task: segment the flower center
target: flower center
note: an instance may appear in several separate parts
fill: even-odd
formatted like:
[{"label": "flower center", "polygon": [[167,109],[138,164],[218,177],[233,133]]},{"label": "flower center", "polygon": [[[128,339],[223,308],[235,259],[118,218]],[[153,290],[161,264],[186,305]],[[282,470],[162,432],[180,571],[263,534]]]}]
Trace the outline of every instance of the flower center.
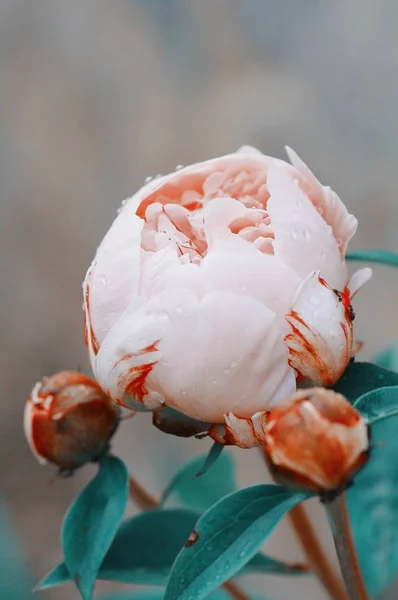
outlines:
[{"label": "flower center", "polygon": [[142,249],[155,252],[172,244],[176,245],[181,261],[199,263],[206,254],[208,247],[205,224],[206,216],[206,207],[217,198],[228,198],[239,202],[241,206],[240,216],[226,214],[223,221],[232,233],[240,236],[252,243],[263,253],[273,254],[272,241],[274,237],[266,206],[269,195],[266,185],[266,172],[262,170],[245,170],[237,172],[231,169],[224,171],[216,171],[209,174],[175,174],[176,182],[167,181],[142,202],[136,213],[145,219],[141,240]]}]

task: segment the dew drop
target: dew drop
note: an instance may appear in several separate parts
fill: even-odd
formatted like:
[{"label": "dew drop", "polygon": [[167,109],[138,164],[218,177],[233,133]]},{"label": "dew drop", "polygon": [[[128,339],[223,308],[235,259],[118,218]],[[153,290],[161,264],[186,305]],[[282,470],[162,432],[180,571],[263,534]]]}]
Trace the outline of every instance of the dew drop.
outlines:
[{"label": "dew drop", "polygon": [[152,182],[153,176],[147,176],[144,181],[145,183],[149,183],[151,180]]},{"label": "dew drop", "polygon": [[300,183],[298,179],[296,177],[293,181],[293,183],[297,186],[299,186],[299,182]]},{"label": "dew drop", "polygon": [[308,240],[310,239],[312,234],[311,235],[311,230],[307,228],[306,227],[303,231],[303,235],[306,240]]},{"label": "dew drop", "polygon": [[185,165],[180,164],[179,163],[176,167],[176,170],[180,170],[185,167],[183,166]]},{"label": "dew drop", "polygon": [[314,295],[315,296],[311,296],[310,301],[314,306],[316,306],[320,304],[320,299],[319,297]]},{"label": "dew drop", "polygon": [[291,233],[290,231],[291,236],[293,239],[297,239],[297,231],[295,229],[291,229]]},{"label": "dew drop", "polygon": [[160,174],[156,174],[155,177],[155,179],[157,179],[163,176]]},{"label": "dew drop", "polygon": [[232,363],[231,361],[230,367],[232,368],[236,368],[238,366],[238,362],[234,361]]},{"label": "dew drop", "polygon": [[293,220],[298,221],[299,221],[300,217],[300,215],[299,211],[293,211],[292,214]]},{"label": "dew drop", "polygon": [[383,380],[384,379],[384,375],[382,374],[378,374],[378,376],[377,376],[379,380]]},{"label": "dew drop", "polygon": [[217,384],[217,380],[215,379],[213,379],[212,382],[215,386]]}]

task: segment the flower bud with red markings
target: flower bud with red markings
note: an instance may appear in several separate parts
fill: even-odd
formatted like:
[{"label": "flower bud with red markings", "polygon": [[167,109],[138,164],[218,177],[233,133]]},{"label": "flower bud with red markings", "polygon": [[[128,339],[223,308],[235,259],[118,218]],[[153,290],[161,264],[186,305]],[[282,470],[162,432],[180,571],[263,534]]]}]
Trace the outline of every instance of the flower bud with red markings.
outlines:
[{"label": "flower bud with red markings", "polygon": [[268,412],[264,433],[264,449],[274,477],[277,481],[325,494],[338,493],[349,485],[354,475],[367,461],[369,453],[369,439],[367,422],[342,395],[322,388],[311,388],[298,392],[281,405]]},{"label": "flower bud with red markings", "polygon": [[25,435],[33,452],[41,463],[51,462],[59,466],[61,471],[72,471],[88,462],[99,460],[109,447],[109,442],[116,430],[119,422],[118,410],[106,395],[96,381],[79,372],[63,371],[45,378],[35,385],[29,397],[25,408],[24,423]]}]

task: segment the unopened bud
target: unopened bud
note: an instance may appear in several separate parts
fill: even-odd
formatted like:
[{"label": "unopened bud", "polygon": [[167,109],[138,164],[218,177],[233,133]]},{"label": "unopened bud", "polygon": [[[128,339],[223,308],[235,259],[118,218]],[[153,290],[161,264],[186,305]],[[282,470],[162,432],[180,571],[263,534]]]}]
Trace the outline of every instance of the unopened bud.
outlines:
[{"label": "unopened bud", "polygon": [[63,371],[49,377],[44,377],[42,381],[36,384],[29,397],[25,409],[24,422],[25,434],[33,452],[41,463],[48,461],[58,465],[62,471],[72,471],[88,462],[98,460],[107,451],[110,439],[116,430],[119,422],[118,410],[106,395],[96,381],[79,372]]},{"label": "unopened bud", "polygon": [[281,405],[268,412],[264,433],[264,449],[275,479],[279,482],[326,494],[342,491],[351,481],[354,474],[367,462],[369,451],[369,439],[367,422],[342,395],[322,388],[310,388],[298,392]]}]

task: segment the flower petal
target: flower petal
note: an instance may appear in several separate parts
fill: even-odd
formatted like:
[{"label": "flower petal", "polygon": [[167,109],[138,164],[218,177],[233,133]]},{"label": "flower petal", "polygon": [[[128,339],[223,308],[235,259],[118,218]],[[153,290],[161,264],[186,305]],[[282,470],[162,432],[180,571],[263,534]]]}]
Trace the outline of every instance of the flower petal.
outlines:
[{"label": "flower petal", "polygon": [[351,214],[347,210],[344,204],[333,190],[327,186],[323,186],[308,167],[291,148],[285,147],[290,161],[300,174],[308,181],[310,188],[308,191],[310,199],[315,207],[320,211],[325,221],[331,226],[334,236],[337,241],[342,257],[344,258],[348,243],[355,233],[358,225],[357,219]]},{"label": "flower petal", "polygon": [[233,411],[243,417],[248,417],[259,411],[265,409],[295,389],[294,371],[288,366],[288,356],[282,333],[276,323],[275,315],[257,300],[222,292],[212,292],[200,300],[188,291],[176,290],[158,297],[151,302],[151,310],[166,312],[170,320],[170,327],[158,344],[161,357],[147,378],[148,389],[160,392],[166,404],[183,412],[192,417],[211,422],[223,422],[225,412]]},{"label": "flower petal", "polygon": [[137,203],[130,199],[125,204],[98,249],[93,263],[88,272],[84,283],[86,319],[91,325],[92,334],[100,345],[106,335],[127,307],[133,295],[137,292],[140,273],[141,233],[144,221],[135,214]]},{"label": "flower petal", "polygon": [[292,331],[285,339],[289,349],[291,366],[303,377],[308,378],[316,385],[329,386],[336,382],[344,371],[352,354],[352,323],[349,312],[344,304],[326,282],[320,276],[318,271],[308,276],[298,291],[290,312],[286,318],[291,327]]},{"label": "flower petal", "polygon": [[372,268],[365,267],[356,271],[350,279],[348,285],[348,289],[350,294],[350,298],[353,298],[362,287],[368,281],[369,281],[372,275]]},{"label": "flower petal", "polygon": [[334,288],[344,289],[346,282],[346,266],[340,255],[338,247],[330,226],[325,222],[299,185],[295,184],[292,175],[282,164],[271,167],[268,177],[268,188],[271,195],[267,207],[275,237],[273,244],[275,255],[298,273],[302,278],[319,269],[323,278]]}]

